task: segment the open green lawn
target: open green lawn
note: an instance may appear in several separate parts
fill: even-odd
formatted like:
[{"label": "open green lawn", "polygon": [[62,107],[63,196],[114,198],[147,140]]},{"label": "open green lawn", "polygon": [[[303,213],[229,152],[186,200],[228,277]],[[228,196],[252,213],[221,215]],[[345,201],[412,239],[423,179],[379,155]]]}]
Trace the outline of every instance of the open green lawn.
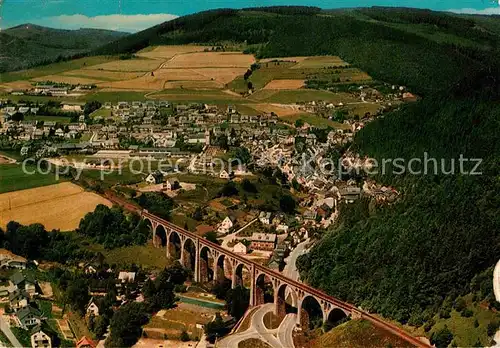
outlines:
[{"label": "open green lawn", "polygon": [[31,175],[24,172],[21,164],[2,164],[0,167],[0,193],[2,193],[26,189],[54,184],[67,180],[62,178],[58,181],[52,173],[46,174],[41,174],[37,172],[35,167],[27,167],[30,172],[35,172],[35,174]]},{"label": "open green lawn", "polygon": [[1,331],[0,332],[0,342],[6,347],[10,347],[12,346],[9,340],[5,334]]},{"label": "open green lawn", "polygon": [[[121,172],[117,169],[111,172],[102,171],[98,170],[82,170],[82,177],[84,177],[99,181],[103,179],[104,183],[112,185],[123,183],[137,183],[142,181],[147,174],[134,174],[127,168],[122,168]],[[139,167],[139,165],[136,166]]]},{"label": "open green lawn", "polygon": [[97,117],[110,118],[112,115],[112,111],[111,109],[101,108],[97,110],[90,114],[91,117]]},{"label": "open green lawn", "polygon": [[25,116],[25,120],[29,120],[46,121],[54,121],[58,123],[70,123],[71,119],[70,117],[58,116],[50,116],[40,115],[34,116],[36,115]]},{"label": "open green lawn", "polygon": [[90,93],[78,98],[85,101],[98,101],[102,103],[106,102],[110,102],[115,103],[121,101],[142,101],[146,100],[145,92],[122,91],[118,92],[117,91],[113,92],[107,92],[98,91]]},{"label": "open green lawn", "polygon": [[30,69],[0,74],[0,82],[9,82],[19,80],[26,80],[47,75],[57,74],[63,72],[108,62],[117,59],[116,57],[108,56],[93,56],[73,60],[45,65]]},{"label": "open green lawn", "polygon": [[311,346],[315,348],[326,347],[350,347],[354,348],[375,347],[413,347],[412,345],[396,336],[391,334],[386,331],[375,326],[368,321],[364,320],[351,320],[334,328],[314,341]]}]

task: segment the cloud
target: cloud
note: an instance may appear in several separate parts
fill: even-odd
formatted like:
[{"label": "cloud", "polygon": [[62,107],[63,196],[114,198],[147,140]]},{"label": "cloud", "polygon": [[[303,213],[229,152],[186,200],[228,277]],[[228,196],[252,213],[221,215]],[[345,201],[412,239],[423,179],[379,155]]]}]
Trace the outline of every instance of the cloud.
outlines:
[{"label": "cloud", "polygon": [[105,15],[90,17],[82,14],[68,15],[63,15],[45,18],[43,20],[44,24],[47,24],[52,27],[68,29],[93,28],[105,29],[130,32],[134,32],[142,30],[163,22],[177,18],[177,15],[163,13],[161,14],[152,14],[142,15],[144,14],[126,15],[115,14],[109,15]]},{"label": "cloud", "polygon": [[500,7],[490,7],[492,8],[480,9],[467,8],[457,9],[453,9],[447,10],[451,12],[462,14],[467,14],[488,15],[500,15]]}]

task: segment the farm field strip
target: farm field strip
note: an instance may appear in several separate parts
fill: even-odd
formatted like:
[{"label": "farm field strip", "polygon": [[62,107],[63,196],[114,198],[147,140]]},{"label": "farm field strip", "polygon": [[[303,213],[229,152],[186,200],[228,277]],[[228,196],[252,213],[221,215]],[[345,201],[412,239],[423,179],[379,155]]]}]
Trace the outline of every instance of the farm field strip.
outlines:
[{"label": "farm field strip", "polygon": [[183,45],[161,45],[163,46],[158,46],[151,49],[145,49],[139,52],[135,55],[142,57],[153,59],[166,59],[171,58],[177,55],[198,52],[202,52],[206,49],[211,49],[210,46]]},{"label": "farm field strip", "polygon": [[63,73],[63,75],[75,76],[78,77],[93,78],[103,80],[118,80],[133,79],[144,74],[141,72],[132,72],[112,71],[92,69],[79,69],[77,70],[71,70]]},{"label": "farm field strip", "polygon": [[200,52],[196,53],[192,53],[175,56],[161,66],[165,68],[248,68],[251,64],[255,63],[255,59],[253,55],[248,55],[237,52]]},{"label": "farm field strip", "polygon": [[10,205],[11,208],[15,208],[32,204],[36,204],[42,202],[55,199],[66,196],[69,196],[84,192],[83,188],[67,182],[25,190],[16,191],[0,194],[0,211],[8,210]]},{"label": "farm field strip", "polygon": [[305,82],[304,80],[284,79],[279,79],[277,80],[273,80],[266,84],[263,89],[279,90],[298,89],[304,87]]},{"label": "farm field strip", "polygon": [[72,76],[60,75],[47,75],[45,76],[38,77],[33,79],[33,81],[43,82],[45,81],[49,81],[58,83],[75,84],[93,84],[98,83],[103,81],[98,79],[92,78],[85,78]]},{"label": "farm field strip", "polygon": [[[0,226],[5,227],[9,221],[15,221],[26,225],[34,223],[40,223],[44,225],[47,230],[58,229],[65,231],[73,230],[78,227],[80,220],[84,217],[86,213],[93,211],[98,204],[104,204],[111,207],[111,202],[96,194],[84,191],[80,187],[70,183],[63,183],[44,187],[46,194],[51,194],[50,198],[38,199],[32,199],[40,193],[40,188],[24,190],[0,195],[0,200],[2,203],[2,213],[0,217]],[[15,194],[23,204],[19,203],[14,207],[5,209],[5,196]]]},{"label": "farm field strip", "polygon": [[83,69],[98,70],[110,71],[119,72],[149,72],[157,69],[162,65],[162,61],[158,60],[150,59],[131,59],[129,60],[117,60],[97,65],[90,67],[86,67]]}]

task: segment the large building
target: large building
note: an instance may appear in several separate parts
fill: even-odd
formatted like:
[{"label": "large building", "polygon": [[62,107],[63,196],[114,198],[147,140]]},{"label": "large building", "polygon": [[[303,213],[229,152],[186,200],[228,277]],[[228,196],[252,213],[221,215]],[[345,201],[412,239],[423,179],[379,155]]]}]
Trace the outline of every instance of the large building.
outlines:
[{"label": "large building", "polygon": [[251,243],[250,248],[254,250],[273,251],[275,247],[277,238],[277,234],[265,233],[253,233],[251,239]]}]

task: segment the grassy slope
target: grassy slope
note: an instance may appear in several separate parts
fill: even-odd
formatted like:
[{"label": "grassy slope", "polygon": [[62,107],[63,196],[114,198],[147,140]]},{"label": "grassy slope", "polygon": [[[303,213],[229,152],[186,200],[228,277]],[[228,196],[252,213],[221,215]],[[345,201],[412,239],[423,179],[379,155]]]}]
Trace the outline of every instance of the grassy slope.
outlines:
[{"label": "grassy slope", "polygon": [[313,348],[332,347],[347,347],[354,348],[377,347],[386,347],[390,346],[395,347],[412,347],[407,342],[374,326],[370,322],[363,320],[352,320],[336,327],[316,340],[313,344]]},{"label": "grassy slope", "polygon": [[27,80],[47,75],[58,74],[67,71],[104,63],[109,61],[116,60],[116,57],[102,56],[94,56],[90,57],[86,57],[63,62],[60,62],[29,69],[11,72],[3,73],[0,74],[0,82],[8,82],[20,80]]}]

